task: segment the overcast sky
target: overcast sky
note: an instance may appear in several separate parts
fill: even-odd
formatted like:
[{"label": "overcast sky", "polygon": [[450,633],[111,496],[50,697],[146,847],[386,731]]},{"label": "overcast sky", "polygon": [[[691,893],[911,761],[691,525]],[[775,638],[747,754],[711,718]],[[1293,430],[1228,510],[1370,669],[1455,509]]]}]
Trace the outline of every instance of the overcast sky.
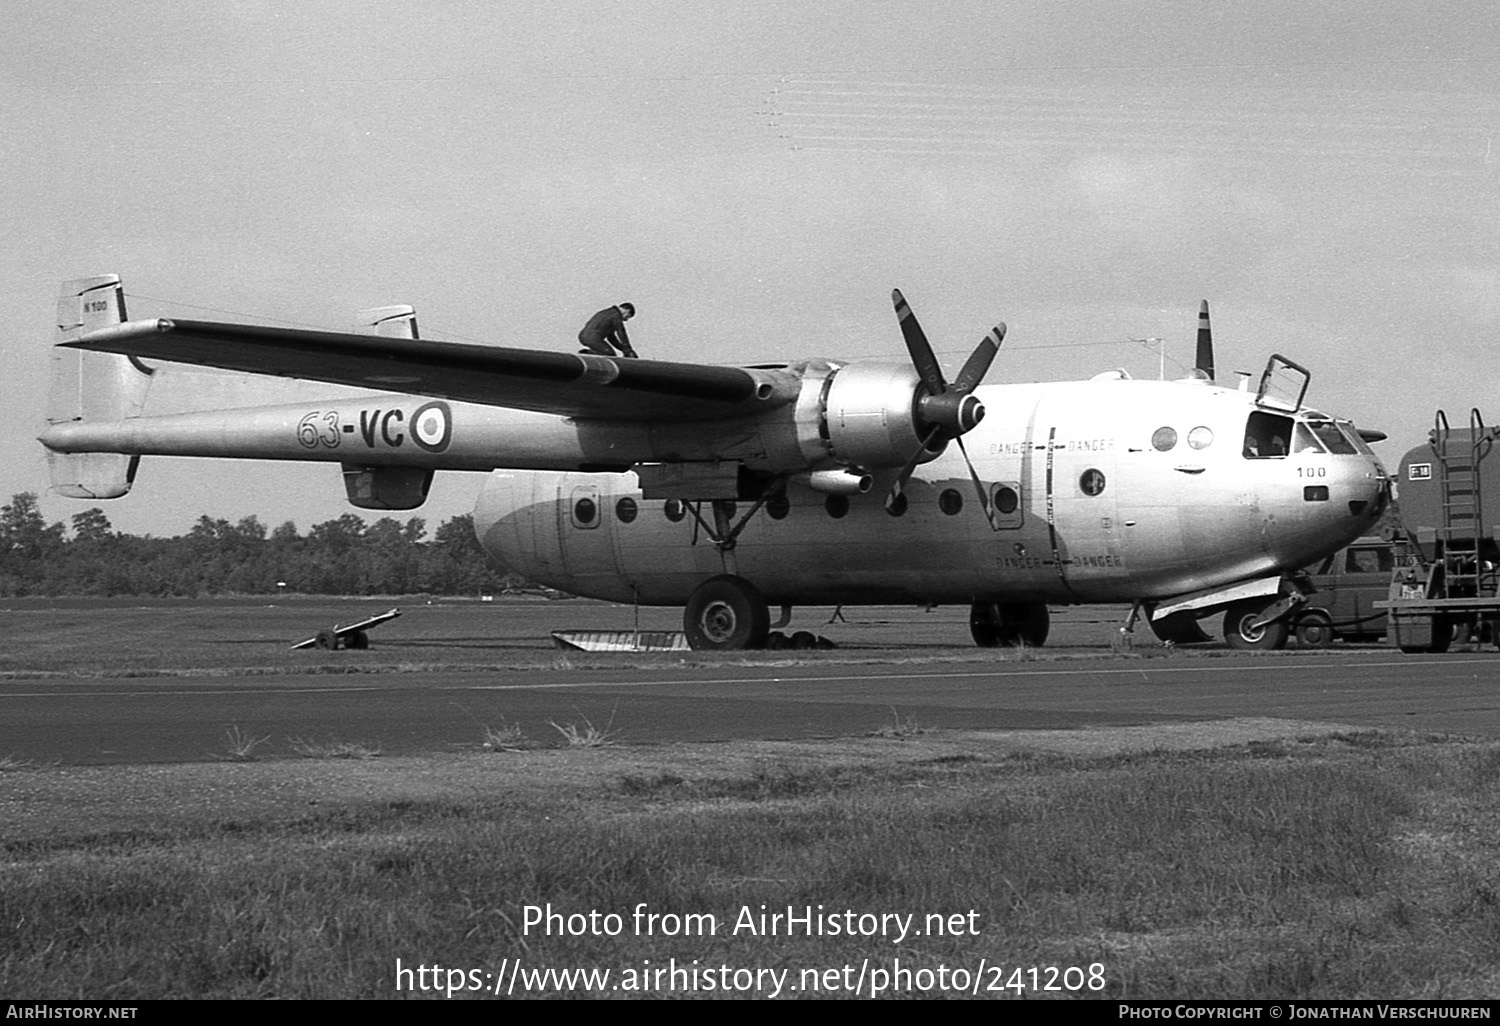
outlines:
[{"label": "overcast sky", "polygon": [[[0,50],[0,294],[9,305],[7,371],[0,380],[0,501],[49,484],[39,443],[58,282],[105,271],[123,274],[132,317],[176,314],[348,328],[361,307],[412,302],[428,337],[572,351],[579,325],[604,304],[633,300],[632,340],[644,356],[733,364],[814,355],[903,355],[888,291],[901,287],[952,370],[996,320],[1012,329],[988,381],[1082,377],[1113,366],[1156,377],[1158,353],[1124,338],[1165,338],[1170,375],[1190,361],[1198,300],[1212,303],[1221,379],[1281,351],[1314,371],[1309,403],[1392,434],[1377,450],[1389,464],[1422,439],[1438,406],[1460,423],[1474,405],[1500,423],[1500,56],[1500,6],[1491,1],[1193,0],[902,2],[342,2],[54,3],[10,0]],[[309,525],[348,512],[337,467],[145,458],[132,497],[102,504],[44,496],[49,521],[100,504],[119,530],[182,534],[200,515]],[[482,476],[442,473],[423,511],[431,524],[470,510]]]}]

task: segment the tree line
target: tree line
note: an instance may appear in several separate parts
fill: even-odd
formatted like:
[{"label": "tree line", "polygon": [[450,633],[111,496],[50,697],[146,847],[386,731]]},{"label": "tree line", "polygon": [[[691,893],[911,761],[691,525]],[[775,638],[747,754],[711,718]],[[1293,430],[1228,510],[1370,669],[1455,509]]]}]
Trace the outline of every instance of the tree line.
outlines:
[{"label": "tree line", "polygon": [[526,580],[499,565],[479,546],[469,514],[447,520],[428,538],[425,518],[414,517],[402,522],[387,516],[369,524],[353,512],[312,526],[304,536],[290,520],[270,530],[252,514],[236,523],[203,515],[186,535],[164,538],[116,533],[103,510],[93,507],[71,516],[71,530],[60,521],[48,524],[41,514],[36,493],[20,493],[0,509],[0,596],[156,596],[258,595],[284,593],[358,595],[393,594],[479,595],[523,587]]}]

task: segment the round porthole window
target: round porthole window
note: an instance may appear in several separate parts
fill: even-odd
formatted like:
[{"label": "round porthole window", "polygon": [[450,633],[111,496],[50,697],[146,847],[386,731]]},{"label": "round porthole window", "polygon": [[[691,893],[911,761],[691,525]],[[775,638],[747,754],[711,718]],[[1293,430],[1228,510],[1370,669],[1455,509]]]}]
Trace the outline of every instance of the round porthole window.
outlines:
[{"label": "round porthole window", "polygon": [[663,510],[665,515],[669,521],[675,522],[679,522],[683,520],[686,514],[685,505],[681,499],[668,499],[664,505]]},{"label": "round porthole window", "polygon": [[1005,514],[1011,514],[1019,507],[1019,494],[1011,487],[1002,485],[996,488],[994,495],[995,506],[998,512]]},{"label": "round porthole window", "polygon": [[964,504],[962,494],[955,489],[946,489],[939,494],[939,508],[946,515],[955,515],[961,512]]},{"label": "round porthole window", "polygon": [[1152,445],[1156,450],[1165,452],[1174,448],[1178,440],[1178,435],[1175,429],[1165,425],[1154,432],[1152,438]]},{"label": "round porthole window", "polygon": [[623,523],[631,523],[638,517],[638,507],[636,501],[629,496],[618,499],[615,508],[616,516]]},{"label": "round porthole window", "polygon": [[1188,443],[1193,449],[1202,450],[1212,444],[1214,436],[1212,430],[1206,426],[1197,426],[1188,433]]},{"label": "round porthole window", "polygon": [[768,500],[765,507],[769,516],[774,520],[781,520],[788,516],[790,509],[790,503],[786,495],[783,491]]},{"label": "round porthole window", "polygon": [[1105,488],[1106,481],[1105,476],[1102,472],[1096,469],[1090,468],[1081,475],[1079,481],[1081,490],[1088,496],[1096,496],[1102,493]]},{"label": "round porthole window", "polygon": [[597,516],[597,505],[591,498],[580,498],[575,503],[574,512],[575,520],[580,524],[591,524]]}]

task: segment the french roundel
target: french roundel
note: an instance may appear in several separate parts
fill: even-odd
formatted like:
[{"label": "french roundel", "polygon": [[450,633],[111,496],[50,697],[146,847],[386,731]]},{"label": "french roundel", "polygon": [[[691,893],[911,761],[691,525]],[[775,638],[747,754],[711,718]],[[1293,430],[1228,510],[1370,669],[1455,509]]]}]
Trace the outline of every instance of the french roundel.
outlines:
[{"label": "french roundel", "polygon": [[446,402],[437,401],[426,404],[415,411],[410,422],[412,436],[417,445],[429,452],[443,452],[448,446],[451,439],[452,429],[451,410]]}]

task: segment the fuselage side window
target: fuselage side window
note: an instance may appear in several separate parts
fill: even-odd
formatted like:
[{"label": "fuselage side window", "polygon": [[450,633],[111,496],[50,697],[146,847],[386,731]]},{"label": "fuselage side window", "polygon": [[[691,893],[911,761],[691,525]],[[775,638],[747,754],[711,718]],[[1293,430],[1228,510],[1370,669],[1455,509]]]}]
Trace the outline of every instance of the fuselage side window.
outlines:
[{"label": "fuselage side window", "polygon": [[1257,411],[1249,414],[1243,449],[1243,457],[1251,459],[1277,458],[1286,456],[1288,440],[1292,438],[1294,423],[1291,418]]},{"label": "fuselage side window", "polygon": [[1024,509],[1020,482],[999,482],[991,487],[991,497],[994,522],[997,529],[1017,529],[1022,527],[1024,522]]}]

